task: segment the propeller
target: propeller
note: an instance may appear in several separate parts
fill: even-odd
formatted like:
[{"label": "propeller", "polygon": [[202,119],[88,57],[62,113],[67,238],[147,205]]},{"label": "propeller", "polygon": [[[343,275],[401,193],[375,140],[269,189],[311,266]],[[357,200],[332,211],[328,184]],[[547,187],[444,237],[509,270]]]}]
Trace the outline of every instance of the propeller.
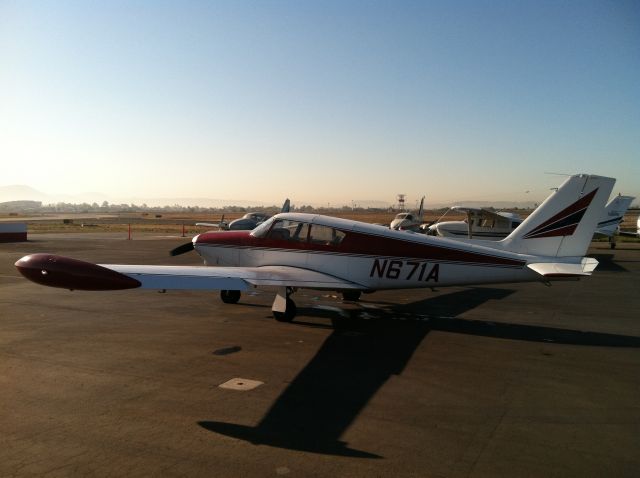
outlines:
[{"label": "propeller", "polygon": [[177,256],[191,251],[195,249],[194,248],[193,242],[190,242],[183,244],[171,250],[170,253],[171,256]]}]

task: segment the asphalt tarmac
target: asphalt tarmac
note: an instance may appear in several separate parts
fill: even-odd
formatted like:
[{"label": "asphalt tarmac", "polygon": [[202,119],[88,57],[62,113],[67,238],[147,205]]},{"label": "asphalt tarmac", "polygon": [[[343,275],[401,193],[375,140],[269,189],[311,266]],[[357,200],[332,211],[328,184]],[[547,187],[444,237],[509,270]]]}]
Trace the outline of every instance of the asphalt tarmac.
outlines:
[{"label": "asphalt tarmac", "polygon": [[21,278],[12,263],[31,252],[49,252],[101,263],[199,264],[195,252],[170,259],[168,251],[186,239],[148,236],[82,234],[78,235],[31,235],[28,243],[0,244],[0,476],[132,476],[469,477],[638,476],[640,453],[640,244],[620,244],[612,252],[606,243],[594,243],[589,254],[602,262],[592,277],[578,282],[558,282],[549,287],[536,283],[365,294],[360,302],[344,302],[332,292],[300,291],[294,295],[299,314],[293,324],[279,323],[271,318],[272,294],[266,290],[243,295],[238,305],[222,304],[216,292],[75,292],[38,286]]}]

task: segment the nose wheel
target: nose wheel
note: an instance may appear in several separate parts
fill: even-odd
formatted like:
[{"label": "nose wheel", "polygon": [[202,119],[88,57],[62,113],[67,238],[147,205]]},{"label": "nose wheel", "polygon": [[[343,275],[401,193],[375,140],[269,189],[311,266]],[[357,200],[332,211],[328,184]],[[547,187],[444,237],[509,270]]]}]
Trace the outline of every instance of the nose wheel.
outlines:
[{"label": "nose wheel", "polygon": [[283,287],[278,289],[272,308],[273,315],[276,320],[282,322],[291,322],[297,314],[297,308],[295,302],[289,297],[294,291],[294,289],[290,287]]}]

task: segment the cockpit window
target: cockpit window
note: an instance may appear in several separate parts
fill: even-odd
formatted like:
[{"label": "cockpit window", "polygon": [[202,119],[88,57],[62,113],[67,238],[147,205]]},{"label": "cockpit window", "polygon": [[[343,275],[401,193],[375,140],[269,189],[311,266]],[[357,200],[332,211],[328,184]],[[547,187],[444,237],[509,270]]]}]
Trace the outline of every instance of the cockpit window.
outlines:
[{"label": "cockpit window", "polygon": [[342,242],[346,235],[345,233],[334,228],[326,226],[288,220],[271,218],[255,228],[250,234],[257,237],[295,242],[337,246]]}]

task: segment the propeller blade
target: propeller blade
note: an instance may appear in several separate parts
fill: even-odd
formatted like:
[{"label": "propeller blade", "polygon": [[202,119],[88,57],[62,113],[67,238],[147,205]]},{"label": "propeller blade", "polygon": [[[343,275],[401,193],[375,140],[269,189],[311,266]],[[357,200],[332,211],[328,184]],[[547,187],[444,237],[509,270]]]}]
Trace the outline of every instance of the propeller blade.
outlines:
[{"label": "propeller blade", "polygon": [[173,256],[177,256],[191,251],[194,250],[194,246],[192,242],[188,242],[175,248],[170,251],[170,255]]}]

